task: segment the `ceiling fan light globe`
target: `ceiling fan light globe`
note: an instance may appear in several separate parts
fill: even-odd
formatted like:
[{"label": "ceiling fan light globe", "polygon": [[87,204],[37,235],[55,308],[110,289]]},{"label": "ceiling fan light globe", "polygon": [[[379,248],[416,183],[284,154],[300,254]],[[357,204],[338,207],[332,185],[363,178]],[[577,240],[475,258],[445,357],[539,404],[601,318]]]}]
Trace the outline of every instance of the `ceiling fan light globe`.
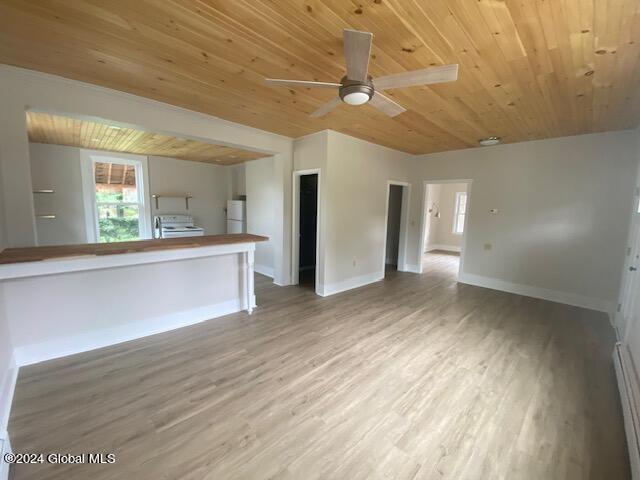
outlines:
[{"label": "ceiling fan light globe", "polygon": [[344,102],[350,105],[356,106],[365,104],[370,100],[370,96],[366,93],[357,91],[355,92],[349,93],[344,96],[343,99]]}]

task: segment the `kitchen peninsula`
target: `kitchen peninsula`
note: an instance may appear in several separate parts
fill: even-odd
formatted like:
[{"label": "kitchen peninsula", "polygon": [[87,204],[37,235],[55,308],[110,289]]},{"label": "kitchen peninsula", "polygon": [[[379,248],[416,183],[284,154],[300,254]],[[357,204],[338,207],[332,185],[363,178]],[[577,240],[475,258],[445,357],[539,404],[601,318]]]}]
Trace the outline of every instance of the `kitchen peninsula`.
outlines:
[{"label": "kitchen peninsula", "polygon": [[178,328],[242,310],[252,313],[255,306],[253,260],[256,242],[267,241],[266,237],[247,234],[234,234],[110,243],[18,248],[10,248],[0,252],[0,284],[2,304],[16,349],[15,364],[22,366],[110,345]]}]

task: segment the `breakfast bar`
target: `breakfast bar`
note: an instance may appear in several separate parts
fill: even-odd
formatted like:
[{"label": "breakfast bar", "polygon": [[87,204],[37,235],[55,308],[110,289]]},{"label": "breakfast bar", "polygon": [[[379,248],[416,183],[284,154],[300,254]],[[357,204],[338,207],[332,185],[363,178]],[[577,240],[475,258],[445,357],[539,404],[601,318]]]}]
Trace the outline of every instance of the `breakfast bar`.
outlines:
[{"label": "breakfast bar", "polygon": [[254,284],[254,253],[256,243],[269,240],[261,236],[246,234],[229,234],[100,244],[89,244],[5,249],[0,254],[0,285],[3,300],[2,305],[16,343],[16,363],[23,365],[106,346],[185,326],[242,310],[251,314],[255,305]]}]

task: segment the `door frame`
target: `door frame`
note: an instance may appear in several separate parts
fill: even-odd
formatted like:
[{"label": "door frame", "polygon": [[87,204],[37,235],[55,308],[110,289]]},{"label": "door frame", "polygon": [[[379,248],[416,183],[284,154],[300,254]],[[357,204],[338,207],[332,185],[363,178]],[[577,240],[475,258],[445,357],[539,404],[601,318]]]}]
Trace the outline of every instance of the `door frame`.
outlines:
[{"label": "door frame", "polygon": [[417,269],[419,274],[423,274],[422,257],[424,253],[425,229],[425,222],[428,205],[427,204],[428,200],[427,189],[429,185],[453,183],[463,183],[467,184],[467,192],[466,209],[461,246],[460,259],[458,273],[458,278],[464,270],[465,256],[467,248],[468,227],[472,204],[471,200],[472,194],[473,179],[442,179],[424,180],[423,185],[423,193],[421,213],[419,222],[420,228],[420,232],[418,248],[418,267]]},{"label": "door frame", "polygon": [[321,170],[319,167],[313,169],[297,170],[293,172],[292,177],[293,186],[292,190],[293,194],[292,205],[292,253],[291,264],[292,268],[291,275],[292,285],[299,285],[299,247],[300,239],[299,234],[300,212],[299,198],[300,192],[300,176],[317,174],[317,183],[316,240],[316,255],[315,278],[315,291],[319,296],[320,282],[320,252],[322,251],[321,244]]},{"label": "door frame", "polygon": [[398,262],[397,267],[398,271],[408,271],[407,258],[407,248],[410,204],[411,194],[411,185],[409,182],[393,180],[388,180],[386,184],[384,227],[384,247],[382,251],[382,261],[381,266],[383,279],[385,275],[386,260],[389,201],[390,189],[392,185],[397,185],[403,187],[402,196],[400,226],[398,250]]},{"label": "door frame", "polygon": [[612,322],[619,340],[621,340],[626,343],[630,330],[627,324],[628,319],[625,315],[634,311],[636,301],[638,301],[634,293],[640,286],[639,270],[631,271],[631,267],[635,268],[639,268],[639,261],[637,257],[640,253],[640,169],[639,171],[637,184],[635,187],[634,192],[632,212],[622,276],[621,281],[618,305]]}]

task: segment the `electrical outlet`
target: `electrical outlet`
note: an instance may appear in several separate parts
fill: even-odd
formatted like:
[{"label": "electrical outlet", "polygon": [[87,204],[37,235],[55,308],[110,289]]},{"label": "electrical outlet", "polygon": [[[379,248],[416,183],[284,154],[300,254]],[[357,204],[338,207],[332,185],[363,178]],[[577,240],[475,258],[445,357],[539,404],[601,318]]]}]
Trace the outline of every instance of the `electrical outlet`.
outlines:
[{"label": "electrical outlet", "polygon": [[485,251],[489,251],[492,250],[492,244],[488,243],[485,243],[484,245],[484,249]]},{"label": "electrical outlet", "polygon": [[493,208],[489,210],[489,213],[492,214],[496,214],[498,213],[498,209],[494,208]]}]

